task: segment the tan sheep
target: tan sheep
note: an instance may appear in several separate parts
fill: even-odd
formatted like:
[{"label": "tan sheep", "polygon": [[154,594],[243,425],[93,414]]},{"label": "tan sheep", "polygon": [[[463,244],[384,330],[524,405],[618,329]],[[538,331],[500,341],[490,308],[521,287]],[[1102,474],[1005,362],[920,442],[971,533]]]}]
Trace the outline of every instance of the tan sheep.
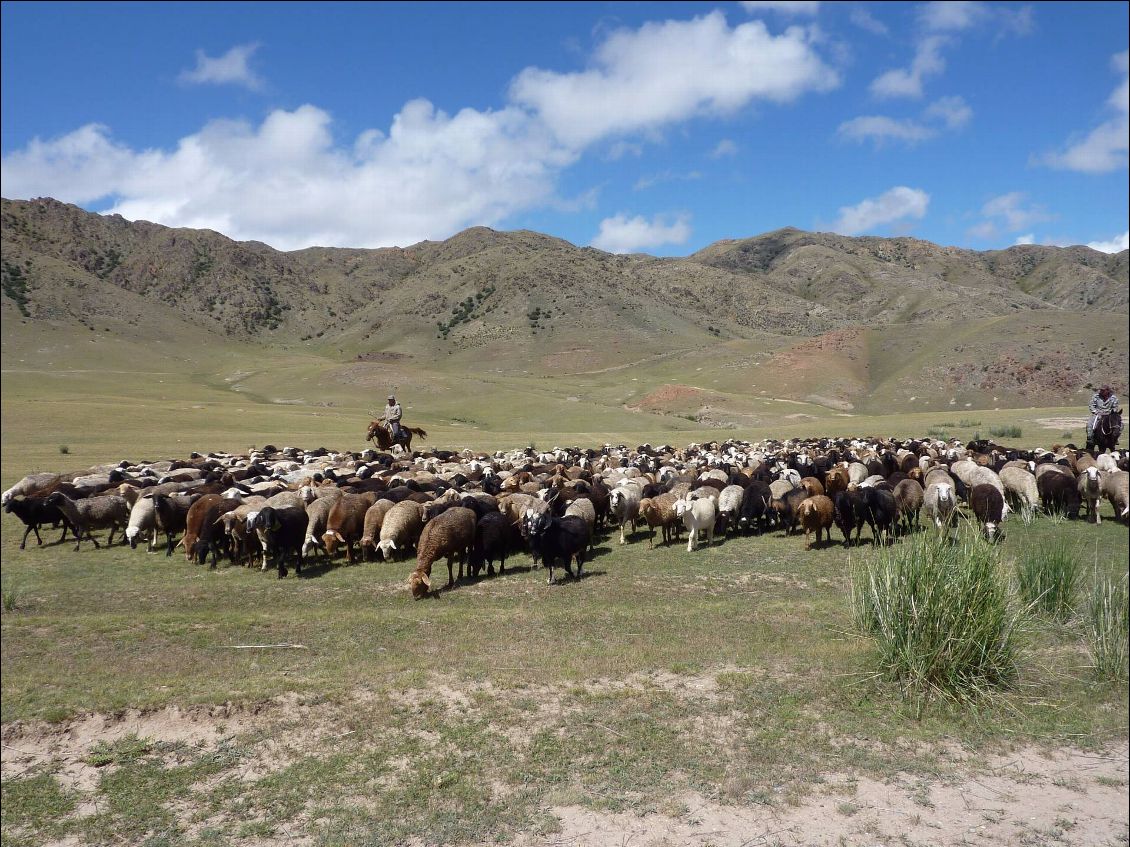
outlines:
[{"label": "tan sheep", "polygon": [[431,593],[430,575],[434,562],[446,556],[449,574],[448,589],[454,585],[453,562],[457,560],[459,564],[459,578],[463,579],[465,562],[469,566],[469,558],[475,541],[476,517],[473,510],[463,507],[451,507],[427,523],[423,528],[417,547],[417,566],[407,581],[413,596],[418,599]]},{"label": "tan sheep", "polygon": [[655,527],[661,527],[663,545],[668,545],[673,537],[677,540],[682,523],[679,516],[676,512],[675,505],[680,498],[677,494],[668,492],[651,498],[645,498],[640,501],[639,510],[639,516],[643,518],[650,530],[649,541],[649,548],[653,549],[655,545]]},{"label": "tan sheep", "polygon": [[813,545],[809,540],[810,534],[815,531],[816,535],[815,545],[819,545],[822,532],[827,532],[827,542],[831,541],[831,528],[834,522],[834,502],[828,497],[822,494],[808,497],[798,506],[798,515],[799,521],[805,532],[806,549],[811,549]]}]

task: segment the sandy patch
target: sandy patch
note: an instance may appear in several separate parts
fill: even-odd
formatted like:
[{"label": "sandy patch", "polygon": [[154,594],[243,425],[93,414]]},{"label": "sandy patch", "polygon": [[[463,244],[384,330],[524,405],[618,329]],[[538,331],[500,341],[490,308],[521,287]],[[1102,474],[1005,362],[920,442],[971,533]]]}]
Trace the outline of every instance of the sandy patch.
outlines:
[{"label": "sandy patch", "polygon": [[1033,422],[1046,429],[1066,430],[1086,427],[1089,419],[1086,415],[1079,417],[1043,418],[1034,420]]}]

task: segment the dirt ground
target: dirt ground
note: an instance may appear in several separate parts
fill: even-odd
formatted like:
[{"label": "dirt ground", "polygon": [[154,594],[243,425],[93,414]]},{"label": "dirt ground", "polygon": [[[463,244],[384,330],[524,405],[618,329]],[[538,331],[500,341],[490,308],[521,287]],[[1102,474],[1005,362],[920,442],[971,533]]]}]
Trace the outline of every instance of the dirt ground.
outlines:
[{"label": "dirt ground", "polygon": [[[559,830],[550,835],[519,834],[514,843],[522,847],[627,847],[798,845],[879,847],[883,845],[1055,845],[1063,847],[1128,844],[1128,746],[1124,742],[1103,751],[1026,748],[970,765],[969,772],[926,779],[899,774],[886,782],[832,771],[807,796],[761,805],[725,805],[694,793],[679,793],[658,811],[645,814],[603,812],[575,805],[549,806],[544,810],[558,821]],[[134,735],[156,742],[188,743],[205,749],[268,719],[278,706],[299,714],[312,750],[340,725],[332,707],[289,702],[267,705],[265,713],[225,707],[183,709],[172,707],[145,713],[133,711],[114,716],[90,715],[62,724],[9,724],[3,728],[2,777],[7,781],[43,765],[53,765],[58,781],[81,796],[77,814],[92,813],[101,770],[88,763],[92,746]],[[264,749],[244,770],[241,778],[255,780],[282,766],[276,750]],[[240,841],[246,845],[311,844],[311,838],[292,831],[277,840]],[[423,832],[419,844],[432,844]]]}]

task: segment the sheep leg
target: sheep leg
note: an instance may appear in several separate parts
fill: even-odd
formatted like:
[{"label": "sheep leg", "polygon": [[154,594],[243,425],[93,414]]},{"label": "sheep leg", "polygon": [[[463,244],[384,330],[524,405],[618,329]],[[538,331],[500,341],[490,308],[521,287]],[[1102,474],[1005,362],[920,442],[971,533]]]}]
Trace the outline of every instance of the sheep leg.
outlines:
[{"label": "sheep leg", "polygon": [[548,570],[549,575],[547,581],[547,585],[554,585],[553,566],[551,561],[547,562],[543,562],[544,565]]},{"label": "sheep leg", "polygon": [[[449,574],[449,578],[447,586],[449,589],[453,587],[454,583],[453,568],[453,556],[447,556],[447,567]],[[462,579],[462,566],[460,566],[460,579]]]},{"label": "sheep leg", "polygon": [[576,556],[577,569],[575,578],[579,581],[582,577],[583,560],[583,551],[579,551]]},{"label": "sheep leg", "polygon": [[627,543],[624,529],[625,523],[623,520],[620,524],[620,538],[619,542],[622,546]]},{"label": "sheep leg", "polygon": [[28,534],[34,530],[39,544],[41,545],[42,541],[39,535],[37,527],[34,525],[28,525],[25,530],[19,549],[25,549],[26,541]]}]

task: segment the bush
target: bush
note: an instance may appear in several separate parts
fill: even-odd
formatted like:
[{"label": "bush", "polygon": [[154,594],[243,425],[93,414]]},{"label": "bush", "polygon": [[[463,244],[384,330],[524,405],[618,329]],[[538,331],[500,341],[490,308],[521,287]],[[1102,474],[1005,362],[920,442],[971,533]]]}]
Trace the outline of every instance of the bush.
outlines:
[{"label": "bush", "polygon": [[919,713],[926,698],[935,693],[961,702],[1010,684],[1017,678],[1018,628],[1021,616],[1009,601],[1008,585],[995,548],[983,540],[974,527],[966,524],[952,537],[939,537],[933,533],[920,533],[897,547],[883,549],[873,558],[852,569],[852,610],[858,628],[875,639],[881,672],[899,684],[905,694],[916,701]]},{"label": "bush", "polygon": [[999,427],[990,427],[989,432],[990,436],[1000,438],[1018,438],[1022,437],[1022,428],[1017,426],[1001,426]]},{"label": "bush", "polygon": [[65,455],[70,453],[70,449],[68,445],[62,444],[64,445],[59,445],[59,453]]},{"label": "bush", "polygon": [[1085,620],[1085,633],[1094,671],[1099,678],[1112,682],[1124,682],[1130,675],[1128,671],[1128,640],[1130,636],[1130,605],[1128,601],[1127,580],[1125,576],[1120,580],[1110,577],[1099,578],[1092,589]]},{"label": "bush", "polygon": [[1043,542],[1024,551],[1017,564],[1018,593],[1030,609],[1065,622],[1073,613],[1082,571],[1080,562],[1075,556],[1071,546],[1065,539],[1059,539]]}]

